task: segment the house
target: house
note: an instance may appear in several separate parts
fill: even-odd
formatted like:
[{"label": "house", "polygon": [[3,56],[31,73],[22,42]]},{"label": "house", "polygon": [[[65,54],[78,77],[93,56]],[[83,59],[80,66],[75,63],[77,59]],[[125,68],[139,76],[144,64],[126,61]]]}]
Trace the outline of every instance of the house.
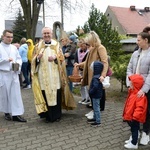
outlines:
[{"label": "house", "polygon": [[106,10],[105,14],[108,19],[112,24],[112,28],[117,30],[119,34],[123,34],[129,36],[136,37],[138,33],[142,32],[143,28],[145,28],[149,23],[150,25],[150,7],[146,7],[141,9],[136,8],[135,6],[131,6],[128,8],[112,6],[108,6]]},{"label": "house", "polygon": [[[36,41],[42,38],[42,33],[41,33],[43,26],[44,28],[42,21],[38,21],[36,29],[35,40]],[[5,20],[5,29],[7,29],[12,30],[12,29],[14,25],[15,20]]]},{"label": "house", "polygon": [[137,38],[128,38],[130,39],[125,39],[120,41],[121,44],[122,42],[122,49],[127,53],[132,53],[137,45],[136,42],[137,42]]}]

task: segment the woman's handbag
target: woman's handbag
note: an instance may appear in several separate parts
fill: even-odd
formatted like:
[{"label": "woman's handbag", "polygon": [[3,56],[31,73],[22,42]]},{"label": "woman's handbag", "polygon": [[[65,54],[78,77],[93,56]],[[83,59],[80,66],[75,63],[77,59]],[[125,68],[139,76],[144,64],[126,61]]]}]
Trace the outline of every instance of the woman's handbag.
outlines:
[{"label": "woman's handbag", "polygon": [[112,76],[112,70],[109,65],[108,70],[106,76],[110,76],[108,77]]}]

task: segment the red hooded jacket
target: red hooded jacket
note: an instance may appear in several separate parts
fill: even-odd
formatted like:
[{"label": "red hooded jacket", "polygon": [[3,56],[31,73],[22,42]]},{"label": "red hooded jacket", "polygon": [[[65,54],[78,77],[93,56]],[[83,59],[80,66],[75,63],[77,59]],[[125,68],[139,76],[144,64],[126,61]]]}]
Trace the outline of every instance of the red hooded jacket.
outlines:
[{"label": "red hooded jacket", "polygon": [[131,82],[133,86],[133,89],[129,89],[128,97],[127,97],[124,107],[123,116],[123,120],[128,121],[130,121],[135,120],[141,123],[144,123],[146,118],[147,108],[147,100],[146,96],[145,96],[138,98],[137,95],[138,92],[142,87],[144,83],[144,80],[142,76],[138,74],[134,74],[129,77],[129,79]]}]

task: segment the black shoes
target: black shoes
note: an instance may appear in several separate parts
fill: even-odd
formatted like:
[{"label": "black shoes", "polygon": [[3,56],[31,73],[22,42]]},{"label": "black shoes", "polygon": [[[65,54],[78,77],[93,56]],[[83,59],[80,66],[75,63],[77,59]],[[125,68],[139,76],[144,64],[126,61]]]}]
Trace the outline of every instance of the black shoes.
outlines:
[{"label": "black shoes", "polygon": [[9,113],[5,113],[5,120],[9,120],[8,121],[12,120],[11,115]]},{"label": "black shoes", "polygon": [[23,122],[27,122],[27,120],[26,120],[20,116],[12,116],[12,120],[14,121]]},{"label": "black shoes", "polygon": [[91,104],[87,104],[86,107],[88,108],[92,108],[92,104],[90,103]]},{"label": "black shoes", "polygon": [[87,119],[87,123],[93,123],[97,120],[94,119]]},{"label": "black shoes", "polygon": [[56,122],[60,122],[61,118],[59,118],[55,120],[52,121],[46,118],[45,123],[49,123],[52,122],[50,123]]}]

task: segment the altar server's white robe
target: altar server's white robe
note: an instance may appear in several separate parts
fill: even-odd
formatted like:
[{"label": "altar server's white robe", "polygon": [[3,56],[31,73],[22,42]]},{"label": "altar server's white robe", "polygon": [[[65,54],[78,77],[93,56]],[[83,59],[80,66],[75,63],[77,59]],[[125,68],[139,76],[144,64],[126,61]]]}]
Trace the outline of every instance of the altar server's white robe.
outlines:
[{"label": "altar server's white robe", "polygon": [[[0,45],[0,112],[9,113],[13,114],[11,115],[13,116],[22,115],[24,112],[24,108],[21,95],[19,79],[18,75],[20,71],[22,63],[22,61],[18,51],[16,47],[15,46],[10,44],[8,45],[1,42]],[[13,58],[13,62],[15,62],[19,63],[19,71],[14,72],[13,70],[12,72],[12,62],[9,62],[9,58]]]}]

